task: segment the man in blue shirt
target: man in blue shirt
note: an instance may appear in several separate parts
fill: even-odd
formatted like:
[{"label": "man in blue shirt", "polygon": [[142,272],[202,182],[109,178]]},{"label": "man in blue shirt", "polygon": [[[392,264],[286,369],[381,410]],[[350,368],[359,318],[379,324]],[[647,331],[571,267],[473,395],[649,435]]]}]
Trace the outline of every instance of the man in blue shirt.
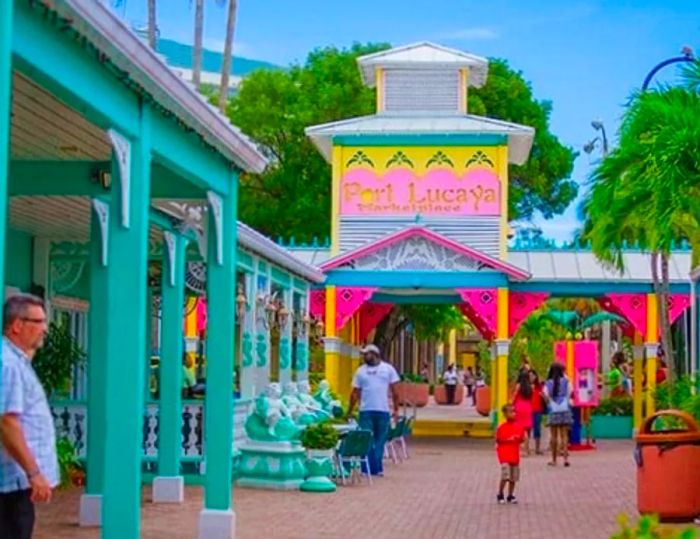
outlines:
[{"label": "man in blue shirt", "polygon": [[30,539],[33,531],[35,517],[34,502],[49,502],[53,489],[59,483],[59,476],[56,452],[55,428],[45,393],[31,364],[35,352],[42,346],[47,330],[47,322],[42,300],[30,295],[18,295],[10,297],[5,303],[3,315],[2,374],[0,387],[0,539]]}]

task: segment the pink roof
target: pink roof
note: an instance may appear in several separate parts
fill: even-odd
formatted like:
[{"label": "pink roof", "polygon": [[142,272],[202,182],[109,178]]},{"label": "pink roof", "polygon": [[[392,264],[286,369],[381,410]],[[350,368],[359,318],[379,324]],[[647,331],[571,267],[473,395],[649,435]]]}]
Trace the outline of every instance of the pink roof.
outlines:
[{"label": "pink roof", "polygon": [[493,269],[506,274],[516,280],[527,280],[532,276],[526,271],[513,265],[495,258],[480,251],[457,242],[424,227],[415,225],[387,235],[375,241],[330,259],[320,266],[321,270],[326,271],[336,268],[353,260],[366,256],[383,248],[411,237],[420,236],[431,242],[444,246],[448,249],[478,261]]}]

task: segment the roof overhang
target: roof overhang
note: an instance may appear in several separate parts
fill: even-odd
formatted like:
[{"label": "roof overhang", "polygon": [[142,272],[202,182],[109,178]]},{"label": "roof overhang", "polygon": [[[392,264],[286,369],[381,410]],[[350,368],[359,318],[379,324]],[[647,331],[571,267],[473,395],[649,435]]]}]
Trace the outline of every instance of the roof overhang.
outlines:
[{"label": "roof overhang", "polygon": [[204,141],[244,171],[263,172],[268,162],[251,141],[187,82],[180,78],[157,54],[132,32],[130,28],[112,12],[106,3],[94,1],[74,0],[54,0],[52,8],[107,56],[113,63],[160,103],[203,137]]},{"label": "roof overhang", "polygon": [[360,57],[358,61],[363,81],[368,86],[373,88],[376,84],[376,71],[377,67],[386,68],[409,68],[413,70],[420,69],[434,69],[447,68],[456,69],[465,68],[469,69],[469,85],[478,88],[485,84],[488,71],[488,60],[482,57],[425,41],[373,53]]},{"label": "roof overhang", "polygon": [[[535,130],[531,127],[474,115],[457,114],[427,115],[382,113],[375,115],[361,117],[308,127],[306,133],[329,163],[332,159],[332,149],[334,145],[457,145],[496,145],[508,143],[508,162],[515,164],[523,164],[528,158],[534,138]],[[353,138],[352,144],[347,143]]]}]

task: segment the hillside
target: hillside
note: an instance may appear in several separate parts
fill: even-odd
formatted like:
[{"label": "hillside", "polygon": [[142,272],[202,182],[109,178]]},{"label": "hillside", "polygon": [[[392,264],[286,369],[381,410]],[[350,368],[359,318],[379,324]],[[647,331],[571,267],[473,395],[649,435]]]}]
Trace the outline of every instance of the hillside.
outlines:
[{"label": "hillside", "polygon": [[[158,39],[158,52],[166,57],[168,62],[171,66],[180,68],[191,69],[192,65],[192,54],[193,46],[167,39]],[[279,66],[266,62],[236,56],[234,51],[232,74],[239,76],[244,76],[253,71],[259,69],[280,69]],[[204,49],[202,63],[202,70],[206,72],[220,72],[223,57],[222,53]]]}]

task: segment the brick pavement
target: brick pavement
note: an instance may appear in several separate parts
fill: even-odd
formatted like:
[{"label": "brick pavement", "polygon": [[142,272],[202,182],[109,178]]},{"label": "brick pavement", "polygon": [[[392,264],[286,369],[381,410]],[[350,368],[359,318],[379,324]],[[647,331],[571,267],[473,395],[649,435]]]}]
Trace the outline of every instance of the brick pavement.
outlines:
[{"label": "brick pavement", "polygon": [[[365,484],[342,487],[332,495],[234,489],[238,539],[342,539],[370,537],[376,539],[468,538],[473,539],[539,539],[551,534],[569,539],[607,539],[614,528],[616,516],[622,512],[635,516],[635,473],[631,442],[602,442],[596,452],[574,453],[570,469],[547,467],[545,457],[524,458],[518,506],[497,506],[494,501],[498,471],[491,442],[465,439],[417,439],[412,441],[412,458],[406,462],[388,466],[386,478],[377,479],[371,488]],[[154,505],[148,502],[150,490],[144,489],[142,537],[146,539],[192,539],[201,505],[201,489],[188,486],[185,504],[178,506]],[[36,539],[97,539],[98,530],[80,529],[75,525],[79,490],[59,493],[53,503],[39,509]]]}]

